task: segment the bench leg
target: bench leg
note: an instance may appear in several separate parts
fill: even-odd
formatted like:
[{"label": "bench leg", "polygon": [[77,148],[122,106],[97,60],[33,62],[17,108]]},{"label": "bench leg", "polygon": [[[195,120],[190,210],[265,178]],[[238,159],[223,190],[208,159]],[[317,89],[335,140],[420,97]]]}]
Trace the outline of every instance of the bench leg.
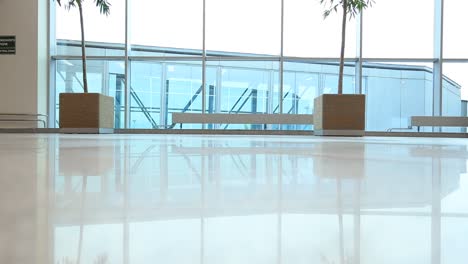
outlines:
[{"label": "bench leg", "polygon": [[182,129],[182,123],[180,123],[180,129]]},{"label": "bench leg", "polygon": [[417,132],[420,132],[420,126],[417,126]]}]

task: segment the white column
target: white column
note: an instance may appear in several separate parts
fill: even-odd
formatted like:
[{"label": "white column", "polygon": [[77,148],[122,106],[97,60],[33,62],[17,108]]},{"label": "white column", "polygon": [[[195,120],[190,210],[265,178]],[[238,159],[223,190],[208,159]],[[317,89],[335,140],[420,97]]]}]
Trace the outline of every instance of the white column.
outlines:
[{"label": "white column", "polygon": [[[47,27],[48,11],[48,0],[26,0],[18,1],[10,0],[8,1],[0,1],[0,35],[16,36],[16,54],[12,55],[0,55],[0,78],[1,82],[0,89],[0,113],[13,113],[46,114],[48,99],[47,97],[48,89],[47,83],[48,79],[48,31]],[[1,122],[0,127],[6,127],[8,126],[19,127],[43,126],[35,123],[20,123],[14,124]]]},{"label": "white column", "polygon": [[[48,101],[47,105],[48,121],[48,126],[52,128],[58,127],[58,124],[55,122],[57,118],[56,117],[55,103],[57,98],[56,95],[56,61],[51,59],[51,55],[52,56],[56,55],[57,51],[55,26],[49,26],[48,45],[48,67],[47,94]],[[56,3],[52,1],[47,1],[48,7],[47,5],[48,15],[47,13],[49,25],[56,25]]]}]

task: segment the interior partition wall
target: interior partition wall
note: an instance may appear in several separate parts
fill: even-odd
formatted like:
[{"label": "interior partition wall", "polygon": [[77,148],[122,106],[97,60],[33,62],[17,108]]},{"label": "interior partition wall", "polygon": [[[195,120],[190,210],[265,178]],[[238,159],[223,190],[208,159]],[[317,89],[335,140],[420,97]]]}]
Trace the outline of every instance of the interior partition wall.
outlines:
[{"label": "interior partition wall", "polygon": [[[341,17],[339,12],[323,20],[323,8],[318,1],[294,0],[253,0],[248,1],[218,0],[118,0],[112,2],[111,16],[101,16],[92,2],[85,2],[85,28],[90,90],[110,95],[115,98],[115,128],[179,129],[172,121],[172,113],[179,112],[206,113],[226,113],[313,114],[313,98],[324,93],[337,93]],[[405,8],[399,8],[393,0],[379,0],[361,15],[348,21],[344,89],[344,93],[366,93],[367,115],[366,131],[408,130],[409,118],[414,115],[443,115],[460,116],[463,112],[461,100],[466,98],[464,87],[465,79],[464,70],[468,62],[464,45],[457,45],[465,40],[462,34],[455,32],[454,26],[464,21],[459,7],[466,4],[459,0],[410,1],[398,0]],[[81,49],[77,9],[68,11],[51,3],[51,98],[50,125],[56,127],[58,118],[58,94],[62,92],[80,92],[82,88]],[[228,129],[314,129],[309,125],[268,125],[186,124],[183,128]],[[442,131],[459,132],[459,128],[449,128]]]}]

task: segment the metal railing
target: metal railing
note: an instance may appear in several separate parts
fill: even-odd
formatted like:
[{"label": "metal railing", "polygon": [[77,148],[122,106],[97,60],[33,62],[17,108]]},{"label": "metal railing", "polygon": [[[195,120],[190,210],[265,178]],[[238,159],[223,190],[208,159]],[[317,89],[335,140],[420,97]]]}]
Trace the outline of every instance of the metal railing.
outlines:
[{"label": "metal railing", "polygon": [[[37,122],[42,123],[44,128],[48,127],[47,126],[47,117],[49,116],[42,114],[37,114],[17,113],[0,113],[0,121],[5,122]],[[40,119],[42,118],[46,119],[46,120]]]}]

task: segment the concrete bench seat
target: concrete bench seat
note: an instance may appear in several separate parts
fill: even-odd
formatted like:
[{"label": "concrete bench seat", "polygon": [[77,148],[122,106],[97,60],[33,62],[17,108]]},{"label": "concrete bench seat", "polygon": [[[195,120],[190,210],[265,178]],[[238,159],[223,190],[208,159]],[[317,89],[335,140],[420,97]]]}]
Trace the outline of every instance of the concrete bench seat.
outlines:
[{"label": "concrete bench seat", "polygon": [[411,126],[417,126],[419,133],[421,125],[422,126],[426,126],[449,127],[468,127],[468,117],[448,116],[412,116],[411,119]]},{"label": "concrete bench seat", "polygon": [[313,125],[313,114],[212,114],[190,113],[172,113],[172,123],[181,125],[185,123],[190,124],[309,124]]}]

